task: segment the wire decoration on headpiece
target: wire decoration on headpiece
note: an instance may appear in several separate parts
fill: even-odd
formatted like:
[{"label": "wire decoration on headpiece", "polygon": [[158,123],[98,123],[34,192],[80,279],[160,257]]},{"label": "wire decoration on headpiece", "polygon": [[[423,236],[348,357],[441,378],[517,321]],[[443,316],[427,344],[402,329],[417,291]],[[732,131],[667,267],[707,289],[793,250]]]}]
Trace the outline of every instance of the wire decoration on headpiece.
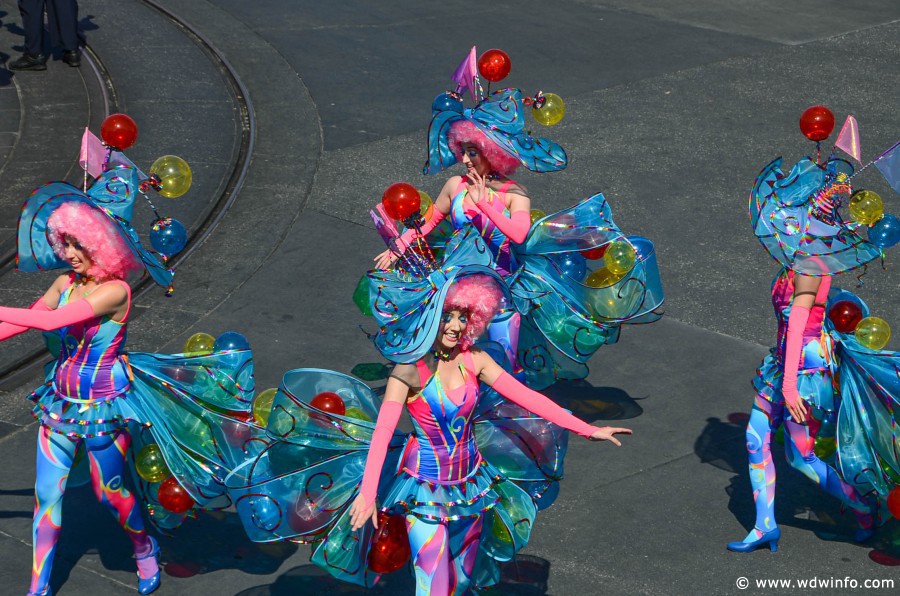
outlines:
[{"label": "wire decoration on headpiece", "polygon": [[[47,221],[59,206],[71,202],[82,203],[105,215],[153,280],[167,289],[167,296],[173,292],[172,280],[174,272],[166,266],[168,259],[182,250],[187,242],[187,229],[177,220],[162,216],[146,193],[152,188],[168,199],[180,197],[190,188],[192,180],[190,167],[182,158],[169,155],[157,159],[151,167],[149,177],[121,151],[132,146],[137,138],[137,125],[126,114],[112,114],[101,125],[101,140],[86,128],[82,136],[79,164],[84,171],[83,186],[79,188],[63,182],[54,182],[38,187],[26,201],[19,218],[18,235],[18,268],[23,271],[48,270],[67,266],[67,262],[54,253],[48,234]],[[144,196],[155,216],[149,235],[153,251],[145,250],[131,223],[135,198],[138,193]]]}]

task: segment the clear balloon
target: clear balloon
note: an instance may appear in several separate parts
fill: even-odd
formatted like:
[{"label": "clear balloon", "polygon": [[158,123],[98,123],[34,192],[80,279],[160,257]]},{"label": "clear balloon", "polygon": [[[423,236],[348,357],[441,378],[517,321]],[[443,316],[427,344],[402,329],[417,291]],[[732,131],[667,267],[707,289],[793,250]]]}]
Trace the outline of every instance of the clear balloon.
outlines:
[{"label": "clear balloon", "polygon": [[246,350],[250,348],[250,344],[246,337],[239,333],[234,331],[227,331],[216,338],[214,345],[214,351],[218,352],[228,350]]},{"label": "clear balloon", "polygon": [[454,111],[459,113],[463,113],[463,100],[458,94],[450,92],[446,92],[437,96],[433,102],[432,107],[433,113],[444,111]]},{"label": "clear balloon", "polygon": [[398,182],[389,186],[385,191],[382,198],[382,205],[387,215],[396,220],[404,220],[419,211],[421,203],[419,192],[413,185],[403,182]]},{"label": "clear balloon", "polygon": [[802,133],[811,140],[817,142],[826,139],[831,133],[834,127],[835,123],[834,115],[826,106],[816,105],[808,108],[803,112],[800,118],[799,125]]},{"label": "clear balloon", "polygon": [[533,115],[536,121],[541,124],[547,126],[551,126],[559,123],[563,118],[565,114],[565,104],[561,97],[553,93],[544,93],[544,102],[539,108],[537,103],[533,105],[532,110]]},{"label": "clear balloon", "polygon": [[214,337],[206,333],[201,332],[193,334],[186,342],[183,351],[186,354],[193,356],[210,354],[214,351],[215,339]]},{"label": "clear balloon", "polygon": [[182,158],[172,155],[167,155],[159,158],[153,163],[150,170],[152,175],[158,178],[157,191],[166,198],[178,198],[188,191],[192,183],[192,173],[190,167]]},{"label": "clear balloon", "polygon": [[373,534],[367,560],[369,569],[378,574],[386,574],[400,569],[405,566],[411,555],[411,549],[404,516],[399,514],[389,515],[381,510],[378,514],[378,528]]},{"label": "clear balloon", "polygon": [[479,73],[486,79],[491,82],[497,82],[505,78],[511,72],[511,62],[509,57],[504,51],[497,49],[489,49],[480,56],[477,63]]},{"label": "clear balloon", "polygon": [[531,209],[530,214],[531,224],[533,225],[539,220],[547,216],[547,214],[543,211],[539,209]]},{"label": "clear balloon", "polygon": [[364,316],[373,316],[373,314],[369,300],[369,279],[367,274],[363,274],[357,284],[352,297],[354,303]]},{"label": "clear balloon", "polygon": [[163,481],[159,488],[158,497],[160,504],[167,510],[173,513],[182,514],[190,510],[195,504],[194,500],[189,494],[178,482],[174,477],[170,477]]},{"label": "clear balloon", "polygon": [[164,255],[169,256],[179,253],[186,246],[187,240],[187,232],[182,223],[175,219],[169,218],[162,218],[153,223],[149,237],[151,244],[156,251]]},{"label": "clear balloon", "polygon": [[344,415],[346,411],[345,405],[343,400],[338,394],[331,392],[321,392],[312,398],[310,404],[314,407],[325,412],[340,415]]},{"label": "clear balloon", "polygon": [[621,280],[624,276],[624,274],[615,273],[605,266],[596,269],[590,273],[585,281],[585,285],[596,288],[601,288],[610,286]]},{"label": "clear balloon", "polygon": [[636,252],[629,242],[622,241],[615,241],[610,243],[603,257],[607,269],[613,273],[622,276],[632,270],[635,264]]},{"label": "clear balloon", "polygon": [[573,252],[554,254],[551,258],[563,274],[580,283],[584,280],[587,273],[587,266],[585,258],[581,254]]},{"label": "clear balloon", "polygon": [[166,464],[161,451],[155,443],[145,445],[135,456],[135,467],[139,475],[147,482],[161,482],[170,476],[170,472]]},{"label": "clear balloon", "polygon": [[849,209],[852,218],[859,223],[866,225],[872,225],[883,217],[883,202],[880,196],[875,192],[868,190],[860,190],[853,193],[850,199]]},{"label": "clear balloon", "polygon": [[873,224],[868,230],[868,240],[880,248],[891,248],[900,242],[900,218],[891,214],[885,214],[882,218]]},{"label": "clear balloon", "polygon": [[118,113],[109,116],[101,123],[101,137],[104,143],[110,148],[121,151],[132,146],[137,138],[138,132],[136,124],[133,119],[126,115]]},{"label": "clear balloon", "polygon": [[845,300],[841,300],[833,304],[828,313],[828,317],[832,322],[836,330],[842,333],[852,333],[863,318],[862,311],[859,305],[853,302]]},{"label": "clear balloon", "polygon": [[273,402],[278,390],[275,388],[270,388],[256,394],[252,401],[252,409],[253,417],[260,426],[266,426],[272,409]]},{"label": "clear balloon", "polygon": [[855,330],[855,335],[858,342],[865,347],[874,350],[880,350],[884,348],[890,340],[891,332],[889,324],[885,321],[877,317],[866,317],[860,321]]}]

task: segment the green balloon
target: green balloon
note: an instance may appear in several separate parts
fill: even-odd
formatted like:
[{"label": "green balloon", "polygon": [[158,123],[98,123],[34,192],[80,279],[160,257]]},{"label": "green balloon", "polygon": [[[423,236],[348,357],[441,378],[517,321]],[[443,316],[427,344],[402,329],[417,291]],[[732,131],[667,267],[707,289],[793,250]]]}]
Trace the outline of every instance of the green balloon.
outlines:
[{"label": "green balloon", "polygon": [[360,279],[353,293],[353,301],[359,309],[362,314],[366,316],[372,316],[373,314],[369,302],[369,283],[368,276],[364,274]]},{"label": "green balloon", "polygon": [[138,453],[135,459],[136,470],[141,477],[148,482],[160,482],[169,476],[170,473],[159,448],[156,444],[151,443],[143,447]]}]

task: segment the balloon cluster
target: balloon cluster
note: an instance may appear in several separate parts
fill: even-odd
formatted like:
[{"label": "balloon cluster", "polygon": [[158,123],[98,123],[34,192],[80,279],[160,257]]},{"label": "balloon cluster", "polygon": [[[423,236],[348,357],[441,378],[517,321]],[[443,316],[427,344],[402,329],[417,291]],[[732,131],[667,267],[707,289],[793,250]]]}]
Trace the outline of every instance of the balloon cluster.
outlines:
[{"label": "balloon cluster", "polygon": [[880,248],[889,248],[900,242],[900,218],[894,215],[884,213],[883,201],[879,195],[873,191],[861,189],[851,195],[849,206],[850,215],[856,222],[868,226],[868,240]]},{"label": "balloon cluster", "polygon": [[882,350],[890,340],[891,332],[889,324],[881,318],[871,316],[863,318],[861,307],[855,302],[848,300],[842,300],[835,303],[829,310],[828,315],[836,330],[846,334],[853,333],[858,343],[867,348],[874,350]]},{"label": "balloon cluster", "polygon": [[[563,118],[565,113],[565,104],[559,95],[552,93],[544,93],[539,91],[535,97],[524,98],[523,103],[527,106],[531,106],[533,116],[538,123],[547,126],[558,124]],[[511,73],[511,61],[508,54],[502,50],[494,48],[488,50],[481,54],[477,61],[478,73],[488,81],[494,83],[501,81]],[[455,111],[463,114],[463,101],[460,93],[448,91],[437,96],[431,105],[433,113],[444,111]]]},{"label": "balloon cluster", "polygon": [[188,338],[183,347],[183,354],[190,356],[200,356],[212,354],[214,352],[218,352],[250,349],[250,344],[246,337],[237,332],[232,331],[228,331],[215,338],[209,334],[203,332],[199,332],[194,334]]},{"label": "balloon cluster", "polygon": [[169,512],[177,514],[184,514],[194,507],[195,501],[171,473],[157,444],[151,443],[141,448],[135,457],[135,467],[142,479],[151,484],[152,492],[156,492],[159,503]]},{"label": "balloon cluster", "polygon": [[[149,178],[141,183],[140,190],[145,193],[151,188],[156,189],[163,197],[174,198],[181,196],[190,188],[192,179],[191,171],[187,163],[179,157],[167,155],[156,160],[151,167]],[[182,251],[187,242],[187,232],[183,223],[171,218],[162,218],[157,213],[157,220],[153,223],[150,235],[150,242],[154,249],[166,258]],[[134,144],[138,135],[137,126],[133,119],[124,114],[112,114],[102,121],[100,132],[102,141],[110,151],[123,151]]]},{"label": "balloon cluster", "polygon": [[588,286],[598,288],[607,287],[616,283],[622,279],[634,268],[637,258],[637,254],[633,245],[626,240],[617,240],[601,246],[581,251],[580,255],[585,259],[601,261],[601,265],[592,270],[583,283]]}]

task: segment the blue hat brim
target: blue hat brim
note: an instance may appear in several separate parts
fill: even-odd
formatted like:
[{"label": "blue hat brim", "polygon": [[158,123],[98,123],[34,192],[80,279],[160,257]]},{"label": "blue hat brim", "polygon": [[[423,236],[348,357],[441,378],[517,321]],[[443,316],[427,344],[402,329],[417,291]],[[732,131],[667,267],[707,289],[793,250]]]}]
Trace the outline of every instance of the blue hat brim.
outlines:
[{"label": "blue hat brim", "polygon": [[567,164],[567,155],[562,147],[549,139],[533,137],[525,132],[521,92],[517,89],[503,89],[492,94],[477,106],[460,112],[452,110],[441,110],[435,113],[428,131],[428,157],[423,170],[425,174],[438,173],[457,163],[458,159],[449,146],[448,132],[456,121],[465,120],[473,124],[501,149],[517,159],[526,169],[541,173],[563,170]]},{"label": "blue hat brim", "polygon": [[63,204],[74,202],[82,203],[100,212],[110,220],[135,257],[139,260],[154,282],[164,287],[171,286],[174,274],[157,255],[144,249],[135,230],[130,223],[134,197],[138,183],[137,172],[131,168],[119,168],[105,171],[86,194],[76,187],[64,182],[52,182],[38,188],[26,199],[19,217],[17,232],[17,269],[26,272],[44,271],[70,267],[68,262],[56,255],[50,242],[47,222],[54,211]]}]

